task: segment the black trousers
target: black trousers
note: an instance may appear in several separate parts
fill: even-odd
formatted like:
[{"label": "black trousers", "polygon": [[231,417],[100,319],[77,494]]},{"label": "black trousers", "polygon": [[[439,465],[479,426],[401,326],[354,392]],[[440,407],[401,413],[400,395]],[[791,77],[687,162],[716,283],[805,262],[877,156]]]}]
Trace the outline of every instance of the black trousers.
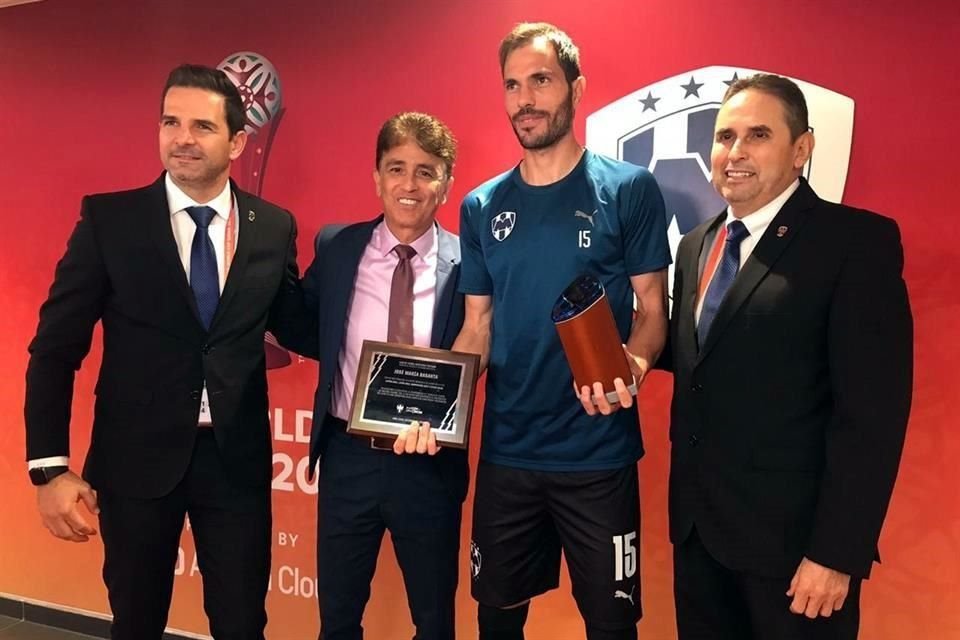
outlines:
[{"label": "black trousers", "polygon": [[809,619],[803,615],[792,614],[789,609],[792,599],[786,596],[792,576],[773,578],[733,571],[718,563],[704,546],[695,529],[684,543],[674,546],[674,587],[679,640],[856,640],[859,624],[860,580],[852,579],[849,593],[841,610],[835,612],[828,618]]},{"label": "black trousers", "polygon": [[185,516],[189,515],[203,586],[204,608],[209,620],[211,633],[216,640],[261,640],[266,622],[265,599],[269,580],[271,539],[270,487],[256,488],[238,487],[229,481],[211,429],[201,428],[198,433],[192,459],[185,477],[169,495],[154,499],[133,498],[99,489],[100,525],[105,551],[103,573],[114,618],[110,635],[115,640],[160,640],[166,625],[172,592],[180,538]]},{"label": "black trousers", "polygon": [[428,456],[415,454],[399,456],[390,451],[371,450],[368,438],[360,438],[342,433],[342,421],[327,416],[334,431],[321,460],[318,509],[318,595],[321,623],[320,640],[359,640],[364,636],[361,623],[385,529],[390,532],[403,578],[417,640],[453,640],[455,628],[454,618],[461,516],[461,497],[442,479],[435,460]]}]

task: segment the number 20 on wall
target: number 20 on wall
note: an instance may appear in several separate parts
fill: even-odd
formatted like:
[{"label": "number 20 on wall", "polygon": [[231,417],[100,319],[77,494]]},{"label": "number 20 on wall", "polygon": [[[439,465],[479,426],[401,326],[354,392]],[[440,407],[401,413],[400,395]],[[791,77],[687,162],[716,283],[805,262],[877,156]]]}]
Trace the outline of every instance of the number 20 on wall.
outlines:
[{"label": "number 20 on wall", "polygon": [[298,489],[302,492],[311,495],[316,494],[318,490],[318,474],[314,474],[312,481],[308,479],[309,460],[308,456],[304,456],[297,461],[289,454],[282,452],[273,452],[273,464],[281,466],[276,472],[272,482],[272,489],[276,491],[293,492]]}]

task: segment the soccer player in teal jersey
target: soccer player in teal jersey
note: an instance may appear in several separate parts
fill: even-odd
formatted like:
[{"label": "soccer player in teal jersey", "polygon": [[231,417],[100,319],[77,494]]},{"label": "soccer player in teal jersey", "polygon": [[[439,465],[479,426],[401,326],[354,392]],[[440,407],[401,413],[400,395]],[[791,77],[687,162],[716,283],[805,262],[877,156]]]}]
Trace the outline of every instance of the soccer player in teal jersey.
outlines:
[{"label": "soccer player in teal jersey", "polygon": [[[520,24],[501,42],[500,55],[506,109],[524,154],[519,165],[468,193],[461,208],[462,291],[466,296],[466,320],[453,349],[478,353],[488,375],[471,549],[472,594],[479,601],[480,640],[513,640],[522,637],[530,599],[558,586],[561,551],[566,556],[576,600],[590,640],[636,639],[636,622],[641,616],[638,554],[640,513],[636,462],[643,455],[638,416],[626,381],[617,379],[615,389],[603,389],[600,383],[576,391],[550,312],[559,295],[579,274],[590,273],[603,283],[634,376],[638,385],[663,348],[666,333],[665,274],[670,261],[663,198],[648,170],[589,152],[575,139],[571,124],[585,88],[577,48],[566,34],[550,24]],[[605,400],[606,391],[617,391],[620,411]]]}]

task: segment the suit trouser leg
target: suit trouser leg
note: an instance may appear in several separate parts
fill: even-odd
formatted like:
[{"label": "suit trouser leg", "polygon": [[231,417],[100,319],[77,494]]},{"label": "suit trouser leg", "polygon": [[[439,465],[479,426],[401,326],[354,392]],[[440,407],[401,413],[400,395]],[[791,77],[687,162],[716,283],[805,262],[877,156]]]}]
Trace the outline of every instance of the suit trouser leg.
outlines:
[{"label": "suit trouser leg", "polygon": [[270,487],[244,487],[230,481],[211,429],[202,429],[198,437],[193,459],[185,481],[188,501],[187,509],[194,538],[203,585],[204,608],[209,620],[211,633],[216,640],[262,640],[267,619],[265,601],[270,575],[271,539],[271,510]]},{"label": "suit trouser leg", "polygon": [[317,536],[318,600],[321,621],[320,640],[359,640],[363,637],[362,622],[363,613],[370,596],[370,583],[374,574],[385,526],[380,510],[382,463],[395,454],[362,448],[365,441],[337,432],[331,439],[322,458],[319,486]]},{"label": "suit trouser leg", "polygon": [[789,612],[790,599],[786,595],[791,577],[772,578],[733,571],[720,564],[709,553],[694,530],[684,542],[674,547],[675,597],[679,640],[856,640],[859,623],[859,604],[860,580],[852,581],[849,595],[842,610],[827,618],[810,619]]},{"label": "suit trouser leg", "polygon": [[166,625],[172,592],[180,538],[187,504],[181,486],[168,495],[154,500],[125,497],[104,489],[98,489],[100,531],[104,546],[103,576],[112,612],[111,637],[115,640],[160,640]]},{"label": "suit trouser leg", "polygon": [[386,463],[385,475],[390,485],[399,489],[384,496],[383,511],[393,542],[403,577],[412,619],[416,628],[416,640],[453,640],[455,633],[455,598],[458,579],[458,563],[461,517],[461,504],[451,487],[447,487],[434,459],[424,456],[392,456]]},{"label": "suit trouser leg", "polygon": [[678,640],[747,640],[752,637],[749,622],[749,613],[746,602],[739,591],[735,574],[716,561],[704,547],[695,529],[685,541],[674,546],[674,589],[678,635]]},{"label": "suit trouser leg", "polygon": [[750,622],[753,638],[767,640],[856,640],[859,627],[859,601],[861,580],[851,580],[850,589],[842,609],[834,612],[829,618],[819,617],[812,619],[789,612],[789,606],[793,599],[785,595],[792,577],[772,578],[749,575],[740,575],[740,587],[750,612]]}]

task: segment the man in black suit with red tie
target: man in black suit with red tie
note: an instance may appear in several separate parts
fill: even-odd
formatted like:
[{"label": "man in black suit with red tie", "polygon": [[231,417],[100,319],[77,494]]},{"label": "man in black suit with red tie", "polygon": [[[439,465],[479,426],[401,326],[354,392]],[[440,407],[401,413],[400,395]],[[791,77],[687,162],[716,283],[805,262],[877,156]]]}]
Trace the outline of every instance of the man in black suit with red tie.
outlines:
[{"label": "man in black suit with red tie", "polygon": [[[220,70],[185,64],[171,72],[163,94],[158,147],[166,171],[154,184],[130,191],[87,196],[41,313],[27,372],[26,403],[27,456],[31,479],[38,487],[38,505],[44,525],[58,538],[81,542],[97,532],[76,504],[81,501],[98,517],[105,553],[103,574],[113,614],[112,638],[135,640],[160,639],[166,624],[180,535],[188,513],[203,578],[204,604],[215,639],[263,639],[271,544],[271,448],[263,339],[268,328],[284,343],[300,315],[295,221],[290,213],[240,190],[229,179],[230,163],[241,155],[246,141],[244,108],[238,90]],[[89,349],[95,324],[103,324],[103,355],[96,390],[92,438],[82,477],[69,470],[69,425],[74,376]]]},{"label": "man in black suit with red tie", "polygon": [[723,213],[685,235],[678,250],[670,327],[670,363],[675,377],[671,418],[670,526],[675,552],[675,592],[679,639],[780,640],[856,638],[858,630],[860,581],[868,577],[899,464],[911,400],[912,366],[912,319],[902,274],[903,257],[898,226],[887,217],[820,200],[800,174],[814,147],[803,94],[792,81],[773,75],[759,75],[732,83],[718,114],[712,156],[713,183],[729,205]]}]

